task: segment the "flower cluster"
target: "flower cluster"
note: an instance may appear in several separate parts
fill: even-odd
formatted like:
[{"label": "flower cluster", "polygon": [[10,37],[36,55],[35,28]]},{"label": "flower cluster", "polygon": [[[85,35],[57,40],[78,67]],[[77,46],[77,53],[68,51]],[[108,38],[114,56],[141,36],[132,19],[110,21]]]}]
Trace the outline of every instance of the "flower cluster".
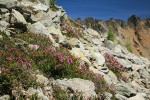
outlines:
[{"label": "flower cluster", "polygon": [[124,69],[124,67],[119,63],[117,59],[110,54],[106,53],[105,56],[104,56],[106,61],[107,67],[109,67],[110,70],[117,70],[115,71],[119,70],[120,70],[120,71]]},{"label": "flower cluster", "polygon": [[62,27],[62,31],[64,34],[65,36],[65,32],[67,36],[70,37],[74,37],[78,38],[82,36],[83,34],[83,29],[82,28],[78,28],[70,26],[71,25],[64,24]]},{"label": "flower cluster", "polygon": [[105,57],[107,67],[115,73],[118,77],[119,79],[121,76],[121,72],[124,72],[125,70],[124,66],[119,63],[117,59],[110,54],[106,53],[105,53],[104,57]]}]

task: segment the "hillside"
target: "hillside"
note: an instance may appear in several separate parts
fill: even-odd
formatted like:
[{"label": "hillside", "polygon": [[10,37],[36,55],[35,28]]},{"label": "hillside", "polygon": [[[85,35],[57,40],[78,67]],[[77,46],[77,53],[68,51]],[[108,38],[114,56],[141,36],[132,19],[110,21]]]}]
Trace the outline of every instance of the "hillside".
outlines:
[{"label": "hillside", "polygon": [[[68,17],[65,11],[62,7],[55,5],[55,0],[0,0],[0,100],[150,100],[150,61],[145,57],[149,57],[149,51],[148,42],[149,30],[149,19],[137,22],[139,24],[134,24],[133,21],[129,21],[128,25],[121,21],[112,19],[106,22],[92,19],[91,18],[86,21],[77,20],[79,21],[74,21]],[[130,20],[135,19],[133,15]],[[136,43],[137,47],[132,46]],[[126,40],[130,38],[130,42]],[[135,35],[135,30],[137,31]],[[141,37],[146,36],[147,33],[147,37]]]},{"label": "hillside", "polygon": [[149,42],[150,34],[150,19],[143,19],[143,20],[138,17],[139,16],[132,15],[128,20],[128,22],[127,23],[121,20],[117,19],[113,19],[113,18],[107,21],[104,21],[91,18],[87,18],[82,21],[80,18],[76,19],[76,22],[80,23],[81,25],[85,25],[86,27],[91,28],[97,31],[104,36],[108,37],[107,36],[107,34],[110,29],[113,30],[113,31],[117,38],[116,39],[116,43],[120,44],[124,46],[126,46],[127,43],[131,45],[132,53],[136,54],[137,56],[141,56],[145,57],[150,58],[150,44],[149,46],[150,40]]}]

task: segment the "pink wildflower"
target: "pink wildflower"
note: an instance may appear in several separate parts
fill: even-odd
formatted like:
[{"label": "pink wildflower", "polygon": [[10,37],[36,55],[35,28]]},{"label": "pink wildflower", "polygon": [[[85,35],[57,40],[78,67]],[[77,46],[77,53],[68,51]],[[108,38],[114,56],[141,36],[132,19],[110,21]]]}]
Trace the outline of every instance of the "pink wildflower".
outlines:
[{"label": "pink wildflower", "polygon": [[12,56],[8,56],[6,59],[9,61],[12,61],[13,60]]},{"label": "pink wildflower", "polygon": [[74,63],[71,57],[68,57],[67,60],[68,64],[73,64]]}]

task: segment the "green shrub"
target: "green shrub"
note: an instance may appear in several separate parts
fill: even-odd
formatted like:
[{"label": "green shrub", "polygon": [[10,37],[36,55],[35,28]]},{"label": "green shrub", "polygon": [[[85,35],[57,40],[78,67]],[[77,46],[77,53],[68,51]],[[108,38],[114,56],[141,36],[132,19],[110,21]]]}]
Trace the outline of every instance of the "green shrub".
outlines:
[{"label": "green shrub", "polygon": [[115,35],[112,30],[109,30],[107,39],[113,41],[115,40]]},{"label": "green shrub", "polygon": [[50,7],[53,11],[57,11],[58,9],[55,4],[56,4],[56,0],[50,0]]},{"label": "green shrub", "polygon": [[132,47],[130,42],[126,42],[125,47],[126,47],[128,51],[132,52]]}]

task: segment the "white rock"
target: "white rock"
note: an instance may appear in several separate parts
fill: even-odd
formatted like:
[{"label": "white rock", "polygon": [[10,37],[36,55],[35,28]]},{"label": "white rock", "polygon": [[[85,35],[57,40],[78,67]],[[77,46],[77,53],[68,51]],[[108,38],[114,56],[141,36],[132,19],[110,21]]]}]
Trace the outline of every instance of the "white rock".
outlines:
[{"label": "white rock", "polygon": [[105,62],[105,58],[99,53],[98,52],[94,52],[93,55],[93,57],[97,60],[98,64],[98,65],[103,66]]},{"label": "white rock", "polygon": [[47,35],[50,39],[52,42],[53,43],[55,43],[55,41],[52,37],[51,35],[43,24],[39,22],[37,22],[31,25],[29,24],[28,26],[28,30],[33,33],[38,34]]},{"label": "white rock", "polygon": [[73,54],[71,55],[73,55],[77,58],[79,58],[84,61],[90,65],[91,65],[91,63],[84,55],[81,51],[80,48],[71,48],[73,49],[69,51]]},{"label": "white rock", "polygon": [[11,17],[11,23],[17,23],[15,22],[20,23],[27,24],[27,23],[23,15],[19,12],[14,9],[12,9],[12,13],[13,17]]},{"label": "white rock", "polygon": [[35,76],[37,77],[36,82],[37,82],[45,86],[49,84],[49,82],[48,78],[47,78],[42,75],[39,75],[39,74]]},{"label": "white rock", "polygon": [[143,96],[139,93],[137,93],[137,95],[128,99],[129,100],[145,100]]},{"label": "white rock", "polygon": [[36,11],[47,11],[48,7],[45,5],[41,3],[37,3],[39,4],[33,6],[35,12]]},{"label": "white rock", "polygon": [[96,31],[90,28],[89,27],[86,31],[88,32],[88,34],[96,36],[100,36],[100,34]]},{"label": "white rock", "polygon": [[53,34],[58,35],[59,41],[59,43],[65,40],[65,36],[63,36],[60,30],[61,29],[58,29],[53,26],[47,28],[49,32],[49,33]]},{"label": "white rock", "polygon": [[18,2],[17,0],[0,0],[0,4],[4,5],[8,8],[16,7]]},{"label": "white rock", "polygon": [[85,80],[77,78],[72,78],[74,79],[68,79],[58,80],[60,79],[56,80],[56,84],[63,87],[67,88],[71,88],[73,91],[78,91],[83,93],[83,95],[85,98],[86,99],[90,97],[94,97],[97,96],[95,92],[95,87],[93,82],[88,80]]}]

